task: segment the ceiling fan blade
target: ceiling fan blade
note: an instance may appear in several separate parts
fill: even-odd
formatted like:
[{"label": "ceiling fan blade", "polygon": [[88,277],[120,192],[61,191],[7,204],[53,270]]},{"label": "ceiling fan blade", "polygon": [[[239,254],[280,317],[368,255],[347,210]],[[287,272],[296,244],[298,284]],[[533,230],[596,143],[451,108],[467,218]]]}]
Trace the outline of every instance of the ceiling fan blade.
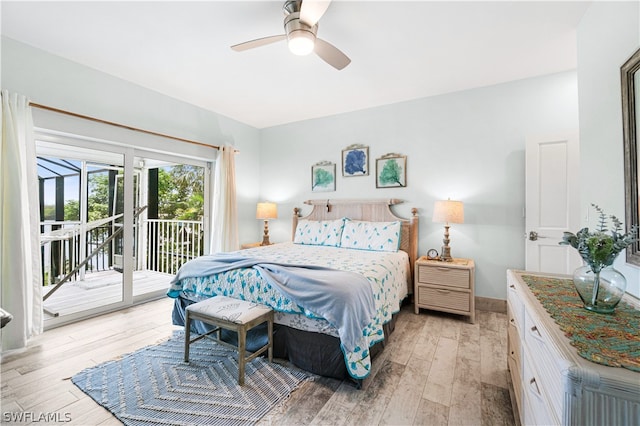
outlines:
[{"label": "ceiling fan blade", "polygon": [[306,24],[312,27],[317,23],[326,11],[330,4],[332,0],[303,0],[300,11],[300,20]]},{"label": "ceiling fan blade", "polygon": [[315,47],[315,52],[319,57],[332,66],[337,69],[341,70],[347,66],[351,61],[344,53],[331,44],[319,38],[316,38]]},{"label": "ceiling fan blade", "polygon": [[232,50],[239,52],[254,48],[259,47],[280,41],[286,38],[286,34],[277,35],[265,37],[241,43],[231,46]]}]

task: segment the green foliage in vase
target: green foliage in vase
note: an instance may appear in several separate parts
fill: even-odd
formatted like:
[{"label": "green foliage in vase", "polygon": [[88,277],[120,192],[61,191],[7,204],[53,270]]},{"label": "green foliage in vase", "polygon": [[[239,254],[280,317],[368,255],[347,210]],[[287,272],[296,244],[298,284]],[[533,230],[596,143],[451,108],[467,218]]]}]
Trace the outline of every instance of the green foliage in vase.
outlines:
[{"label": "green foliage in vase", "polygon": [[592,205],[599,215],[599,223],[596,231],[590,231],[588,227],[583,228],[575,234],[570,232],[564,232],[563,239],[559,244],[564,245],[569,245],[576,249],[582,258],[589,266],[594,273],[599,273],[604,267],[612,265],[618,254],[624,249],[638,241],[638,232],[639,228],[637,224],[633,225],[627,233],[621,233],[623,228],[622,223],[616,216],[612,215],[608,216],[612,225],[610,230],[607,221],[607,216],[599,206],[592,204]]}]

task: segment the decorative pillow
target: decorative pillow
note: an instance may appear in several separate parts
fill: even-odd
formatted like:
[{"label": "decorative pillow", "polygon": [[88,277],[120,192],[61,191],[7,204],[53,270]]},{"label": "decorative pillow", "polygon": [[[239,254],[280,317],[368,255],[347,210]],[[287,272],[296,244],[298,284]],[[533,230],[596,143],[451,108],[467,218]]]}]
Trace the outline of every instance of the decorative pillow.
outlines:
[{"label": "decorative pillow", "polygon": [[374,251],[383,251],[398,252],[400,245],[401,221],[387,222],[372,222],[351,220],[347,219],[343,230],[340,247]]},{"label": "decorative pillow", "polygon": [[294,237],[294,243],[308,245],[319,245],[339,247],[344,226],[344,218],[336,220],[319,221],[307,220],[300,220],[297,225]]}]

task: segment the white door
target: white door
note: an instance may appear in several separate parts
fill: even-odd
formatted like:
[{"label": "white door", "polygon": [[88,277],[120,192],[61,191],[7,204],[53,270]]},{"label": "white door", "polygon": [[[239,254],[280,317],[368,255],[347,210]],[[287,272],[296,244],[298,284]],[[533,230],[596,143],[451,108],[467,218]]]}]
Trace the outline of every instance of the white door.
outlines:
[{"label": "white door", "polygon": [[577,134],[548,137],[531,137],[526,140],[526,255],[526,267],[528,271],[570,274],[581,264],[581,260],[575,249],[564,245],[559,245],[564,231],[577,232],[580,224],[579,143]]}]

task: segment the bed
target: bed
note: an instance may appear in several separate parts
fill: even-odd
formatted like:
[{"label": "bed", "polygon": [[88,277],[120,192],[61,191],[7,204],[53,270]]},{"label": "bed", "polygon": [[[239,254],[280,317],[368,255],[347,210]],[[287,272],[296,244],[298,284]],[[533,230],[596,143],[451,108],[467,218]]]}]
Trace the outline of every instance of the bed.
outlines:
[{"label": "bed", "polygon": [[[414,265],[417,255],[418,216],[415,208],[410,219],[400,218],[391,211],[391,207],[402,202],[395,199],[380,200],[311,200],[304,203],[314,207],[309,215],[300,218],[300,209],[294,209],[292,228],[293,241],[232,252],[200,257],[184,264],[173,281],[168,295],[176,299],[172,315],[174,325],[184,325],[184,311],[188,305],[218,294],[269,305],[275,312],[274,341],[274,357],[287,359],[294,365],[316,374],[341,379],[352,379],[359,387],[370,374],[373,359],[384,348],[385,340],[393,332],[395,317],[403,302],[412,291]],[[258,327],[248,336],[247,348],[260,347],[266,339],[265,330]],[[194,322],[192,331],[199,333],[209,331],[206,324]],[[236,338],[230,333],[222,338],[232,341]]]}]

